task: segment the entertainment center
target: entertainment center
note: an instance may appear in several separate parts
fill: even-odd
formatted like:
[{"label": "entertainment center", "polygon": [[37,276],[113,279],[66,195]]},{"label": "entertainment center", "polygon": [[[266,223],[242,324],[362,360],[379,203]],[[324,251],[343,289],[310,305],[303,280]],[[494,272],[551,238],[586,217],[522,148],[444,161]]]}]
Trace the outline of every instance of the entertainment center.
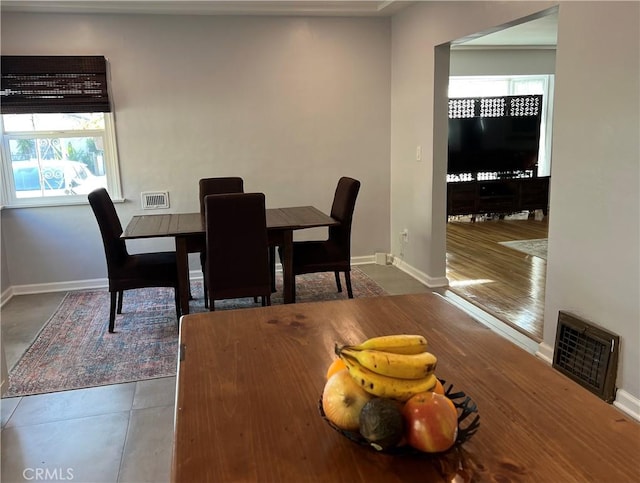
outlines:
[{"label": "entertainment center", "polygon": [[530,178],[521,178],[465,181],[459,182],[448,182],[447,187],[447,216],[462,215],[495,214],[501,215],[526,211],[542,210],[546,217],[549,200],[549,185],[550,177],[534,177]]},{"label": "entertainment center", "polygon": [[480,214],[493,214],[502,216],[523,211],[541,210],[546,217],[548,209],[550,176],[538,177],[537,172],[542,95],[523,95],[482,98],[457,98],[449,100],[449,118],[447,196],[447,216],[471,215],[473,220]]}]

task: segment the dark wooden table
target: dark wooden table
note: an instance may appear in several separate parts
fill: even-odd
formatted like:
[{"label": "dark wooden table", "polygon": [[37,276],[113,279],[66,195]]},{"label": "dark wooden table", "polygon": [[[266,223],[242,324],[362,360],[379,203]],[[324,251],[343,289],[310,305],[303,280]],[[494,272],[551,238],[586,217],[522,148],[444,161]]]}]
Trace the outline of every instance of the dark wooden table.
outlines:
[{"label": "dark wooden table", "polygon": [[[183,348],[178,370],[172,479],[176,482],[291,482],[448,482],[477,481],[578,482],[639,481],[640,425],[540,360],[486,328],[436,294],[416,294],[277,306],[189,315],[181,318],[180,341]],[[352,442],[330,428],[320,416],[317,408],[335,343],[356,343],[369,337],[397,333],[425,334],[431,351],[439,358],[437,374],[476,401],[481,420],[479,430],[470,440],[442,455],[417,457],[383,455]]]},{"label": "dark wooden table", "polygon": [[[133,239],[163,237],[175,237],[178,267],[179,287],[181,308],[183,315],[189,314],[189,274],[188,253],[198,251],[204,248],[205,229],[201,213],[181,213],[177,214],[167,214],[139,215],[133,216],[122,234],[123,239]],[[283,247],[283,297],[284,303],[293,303],[295,278],[293,274],[292,256],[293,246],[293,231],[303,229],[336,225],[339,222],[312,206],[273,208],[266,210],[267,226],[270,242]]]}]

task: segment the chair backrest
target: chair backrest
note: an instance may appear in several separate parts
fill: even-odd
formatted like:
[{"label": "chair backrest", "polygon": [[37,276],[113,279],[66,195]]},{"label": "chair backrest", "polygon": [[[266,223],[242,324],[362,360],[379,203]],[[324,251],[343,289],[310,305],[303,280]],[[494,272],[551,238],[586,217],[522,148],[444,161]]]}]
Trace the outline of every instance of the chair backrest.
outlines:
[{"label": "chair backrest", "polygon": [[241,177],[215,177],[213,178],[203,178],[199,180],[199,190],[200,212],[203,216],[205,212],[204,197],[208,195],[217,194],[244,193],[243,180]]},{"label": "chair backrest", "polygon": [[268,242],[266,222],[265,197],[263,193],[238,193],[232,194],[206,195],[205,200],[206,254],[206,273],[209,292],[213,299],[233,298],[266,295],[271,293],[271,277],[268,259]]},{"label": "chair backrest", "polygon": [[107,191],[103,188],[99,188],[89,193],[88,199],[98,223],[102,238],[105,252],[108,270],[110,274],[112,269],[124,262],[128,255],[125,242],[120,237],[123,231],[122,226],[114,205]]},{"label": "chair backrest", "polygon": [[361,183],[357,180],[347,177],[341,177],[337,185],[331,210],[331,216],[336,220],[340,221],[340,225],[329,228],[329,240],[337,245],[345,256],[350,257],[350,244],[352,221],[357,197]]}]

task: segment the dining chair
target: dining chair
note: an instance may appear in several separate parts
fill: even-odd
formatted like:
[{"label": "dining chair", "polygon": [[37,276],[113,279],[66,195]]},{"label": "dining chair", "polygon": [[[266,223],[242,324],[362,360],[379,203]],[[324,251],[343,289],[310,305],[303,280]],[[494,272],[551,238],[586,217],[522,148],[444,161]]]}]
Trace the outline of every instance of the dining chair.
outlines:
[{"label": "dining chair", "polygon": [[[340,277],[340,272],[344,272],[345,281],[349,298],[353,298],[350,272],[351,268],[350,261],[351,232],[354,209],[361,182],[355,179],[347,177],[341,177],[338,182],[334,196],[330,216],[339,221],[338,225],[329,227],[327,240],[300,241],[293,244],[293,270],[294,276],[310,273],[327,272],[334,272],[338,292],[342,292]],[[279,248],[280,259],[282,259],[282,247]],[[295,300],[295,282],[294,284],[294,302]]]},{"label": "dining chair", "polygon": [[[199,194],[200,212],[204,220],[205,212],[205,202],[204,200],[207,195],[219,194],[240,193],[244,193],[243,179],[240,177],[212,177],[210,178],[203,178],[199,180]],[[203,276],[203,285],[205,308],[208,307],[207,285],[205,273],[206,255],[206,247],[203,245],[200,251],[200,259]]]},{"label": "dining chair", "polygon": [[110,299],[109,332],[114,332],[115,316],[122,313],[124,291],[134,289],[153,287],[170,287],[174,289],[176,312],[177,320],[181,316],[178,284],[177,265],[175,252],[156,252],[136,254],[129,254],[124,240],[120,237],[123,231],[121,223],[111,198],[105,188],[100,188],[89,193],[88,199],[98,223],[104,247],[107,266]]},{"label": "dining chair", "polygon": [[215,310],[214,300],[248,297],[261,297],[262,305],[271,305],[271,279],[268,255],[268,239],[266,223],[265,197],[263,193],[234,193],[234,194],[205,195],[206,260],[205,265],[205,278],[208,286],[209,311]]}]

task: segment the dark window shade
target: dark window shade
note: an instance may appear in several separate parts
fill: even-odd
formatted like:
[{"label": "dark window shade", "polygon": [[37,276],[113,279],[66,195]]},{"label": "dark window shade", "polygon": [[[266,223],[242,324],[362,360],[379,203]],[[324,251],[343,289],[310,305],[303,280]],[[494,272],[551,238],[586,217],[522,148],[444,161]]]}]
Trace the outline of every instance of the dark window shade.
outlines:
[{"label": "dark window shade", "polygon": [[4,114],[55,113],[92,112],[111,112],[107,86],[107,68],[105,56],[1,56],[1,72],[0,112]]}]

